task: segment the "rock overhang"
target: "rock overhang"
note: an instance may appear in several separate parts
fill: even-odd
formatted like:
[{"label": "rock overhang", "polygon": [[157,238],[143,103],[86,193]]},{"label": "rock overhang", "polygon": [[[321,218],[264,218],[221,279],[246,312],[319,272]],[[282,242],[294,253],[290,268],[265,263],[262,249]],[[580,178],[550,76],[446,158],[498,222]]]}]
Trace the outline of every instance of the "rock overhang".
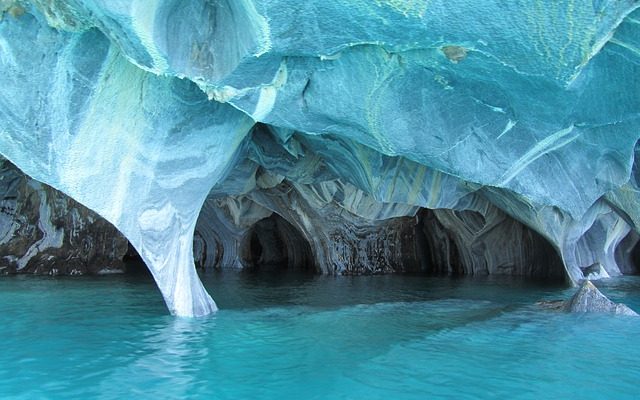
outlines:
[{"label": "rock overhang", "polygon": [[[297,4],[287,1],[163,1],[67,1],[8,2],[0,28],[5,97],[0,119],[0,152],[30,175],[69,194],[113,223],[131,240],[151,269],[172,312],[183,315],[206,314],[215,308],[193,272],[191,241],[199,210],[207,197],[248,196],[268,208],[282,210],[295,196],[276,201],[260,192],[274,189],[282,181],[312,208],[329,204],[372,222],[405,215],[414,216],[418,207],[487,212],[493,206],[545,237],[561,255],[570,280],[579,280],[586,262],[601,262],[609,275],[616,275],[615,248],[637,224],[637,186],[632,168],[638,132],[638,46],[640,31],[635,15],[636,1],[530,3],[472,2],[314,1]],[[298,213],[289,213],[302,227],[312,224]],[[11,13],[11,7],[21,7],[25,13]]]}]

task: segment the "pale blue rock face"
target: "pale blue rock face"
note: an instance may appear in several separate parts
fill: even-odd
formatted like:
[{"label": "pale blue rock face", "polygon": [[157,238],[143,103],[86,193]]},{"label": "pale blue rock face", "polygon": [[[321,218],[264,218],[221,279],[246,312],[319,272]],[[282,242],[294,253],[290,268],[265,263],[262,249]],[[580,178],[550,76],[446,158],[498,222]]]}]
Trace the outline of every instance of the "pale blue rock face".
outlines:
[{"label": "pale blue rock face", "polygon": [[[201,285],[193,267],[192,239],[196,220],[207,197],[230,209],[226,216],[216,216],[221,231],[241,233],[249,224],[276,212],[309,237],[315,256],[333,260],[335,251],[322,237],[335,237],[339,214],[345,223],[373,229],[391,218],[416,215],[420,208],[436,209],[442,224],[452,221],[447,209],[480,213],[487,220],[508,215],[543,236],[558,252],[570,281],[582,280],[584,267],[600,262],[602,276],[620,275],[622,254],[635,244],[640,220],[640,207],[633,152],[640,133],[640,16],[637,1],[537,1],[333,0],[294,2],[288,0],[164,1],[126,0],[3,1],[0,25],[0,153],[36,179],[58,188],[114,223],[136,247],[152,271],[171,311],[179,315],[204,315],[216,307]],[[321,217],[334,225],[319,230],[307,210],[322,208]],[[273,199],[283,181],[295,195]],[[483,241],[482,231],[473,232],[472,240]]]}]

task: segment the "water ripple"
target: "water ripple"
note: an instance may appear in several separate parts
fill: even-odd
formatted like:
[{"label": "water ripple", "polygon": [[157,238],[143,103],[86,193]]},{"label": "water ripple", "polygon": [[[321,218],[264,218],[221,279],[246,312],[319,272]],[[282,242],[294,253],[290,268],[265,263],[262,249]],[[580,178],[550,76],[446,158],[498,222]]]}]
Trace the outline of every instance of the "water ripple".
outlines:
[{"label": "water ripple", "polygon": [[[640,319],[605,315],[573,315],[543,311],[532,305],[541,298],[566,298],[572,290],[506,280],[464,280],[388,277],[329,279],[314,277],[264,281],[239,275],[208,275],[206,285],[225,305],[214,317],[198,319],[173,318],[165,313],[161,297],[151,282],[123,277],[92,280],[0,279],[0,324],[4,340],[0,360],[0,398],[64,398],[173,398],[376,399],[579,398],[584,399],[637,398]],[[602,289],[612,297],[623,298],[630,304],[640,304],[640,277],[609,281]]]}]

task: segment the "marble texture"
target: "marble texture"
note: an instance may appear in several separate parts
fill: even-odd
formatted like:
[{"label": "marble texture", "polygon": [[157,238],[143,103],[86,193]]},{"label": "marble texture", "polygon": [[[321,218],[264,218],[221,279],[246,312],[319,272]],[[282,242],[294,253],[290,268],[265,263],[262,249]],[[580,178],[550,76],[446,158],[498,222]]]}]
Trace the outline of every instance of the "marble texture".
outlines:
[{"label": "marble texture", "polygon": [[[636,271],[633,256],[640,220],[636,143],[640,135],[640,12],[636,0],[493,1],[312,0],[298,3],[285,0],[154,1],[138,0],[1,0],[0,5],[0,153],[33,178],[62,191],[115,225],[132,243],[151,270],[172,314],[202,316],[217,309],[197,277],[195,266],[246,266],[260,260],[283,260],[296,269],[311,257],[313,269],[327,273],[378,273],[407,270],[565,277],[571,283]],[[281,240],[300,244],[282,250]],[[252,240],[258,231],[265,240]]]},{"label": "marble texture", "polygon": [[28,177],[6,160],[0,158],[0,255],[0,275],[18,273],[61,275],[107,274],[125,272],[122,260],[128,249],[128,241],[114,227],[98,215],[60,192]]},{"label": "marble texture", "polygon": [[569,312],[580,313],[607,313],[624,315],[629,316],[638,316],[637,313],[624,304],[620,303],[615,303],[602,294],[591,281],[585,280],[576,293],[565,305],[565,310]]}]

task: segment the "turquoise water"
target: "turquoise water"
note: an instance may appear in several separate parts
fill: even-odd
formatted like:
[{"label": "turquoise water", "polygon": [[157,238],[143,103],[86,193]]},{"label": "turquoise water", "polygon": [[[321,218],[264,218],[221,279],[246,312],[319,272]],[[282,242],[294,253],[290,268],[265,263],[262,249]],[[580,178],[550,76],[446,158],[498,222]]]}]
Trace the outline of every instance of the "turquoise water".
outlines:
[{"label": "turquoise water", "polygon": [[[203,278],[222,309],[215,316],[202,319],[181,319],[168,316],[158,291],[147,276],[123,276],[92,278],[1,277],[0,282],[0,398],[38,399],[100,398],[331,399],[506,399],[636,399],[640,397],[640,318],[600,315],[571,315],[539,310],[533,303],[540,299],[567,298],[574,290],[505,279],[457,279],[410,276],[339,277],[335,278],[294,275],[256,275],[226,272],[207,275]],[[627,277],[597,284],[607,295],[640,311],[640,277]]]}]

